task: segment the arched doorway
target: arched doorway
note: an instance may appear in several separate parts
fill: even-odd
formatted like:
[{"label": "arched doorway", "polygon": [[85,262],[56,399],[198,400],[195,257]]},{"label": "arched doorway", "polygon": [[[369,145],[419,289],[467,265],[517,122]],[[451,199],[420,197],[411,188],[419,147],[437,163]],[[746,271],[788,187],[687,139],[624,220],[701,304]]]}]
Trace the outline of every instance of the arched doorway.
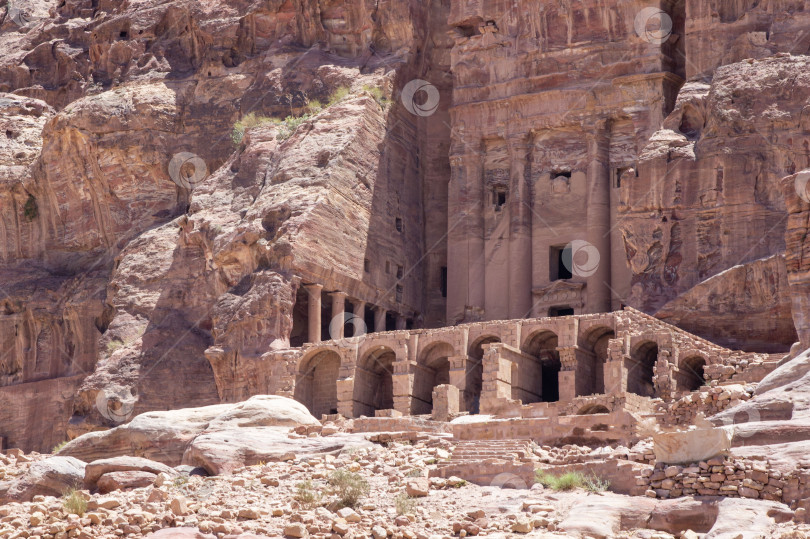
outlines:
[{"label": "arched doorway", "polygon": [[365,353],[357,365],[355,375],[353,396],[354,404],[354,414],[357,418],[362,415],[373,416],[377,410],[393,409],[394,405],[393,394],[393,364],[396,359],[394,351],[384,346],[380,346]]},{"label": "arched doorway", "polygon": [[487,336],[477,339],[470,347],[468,358],[466,372],[466,388],[464,398],[464,409],[471,414],[478,414],[480,410],[480,399],[483,383],[483,365],[484,345],[501,342],[499,338],[494,336]]},{"label": "arched doorway", "polygon": [[449,374],[450,367],[448,358],[454,355],[454,348],[448,343],[441,342],[430,345],[421,355],[417,362],[414,378],[411,406],[411,413],[415,415],[431,413],[433,408],[432,393],[435,386],[450,383]]},{"label": "arched doorway", "polygon": [[608,360],[608,349],[609,341],[615,337],[614,331],[607,327],[597,327],[588,331],[581,343],[582,357],[578,363],[576,381],[577,385],[576,396],[585,396],[605,393],[604,368],[605,364]]},{"label": "arched doorway", "polygon": [[679,368],[676,374],[676,388],[678,391],[691,392],[696,390],[705,384],[704,370],[706,365],[705,359],[700,356],[691,356],[682,360]]},{"label": "arched doorway", "polygon": [[314,417],[319,418],[324,414],[337,414],[337,382],[341,361],[339,354],[332,350],[324,350],[316,353],[301,363],[295,385],[294,398],[307,407]]},{"label": "arched doorway", "polygon": [[[559,402],[559,373],[561,369],[561,363],[557,349],[558,343],[558,338],[556,334],[547,330],[541,330],[532,335],[525,341],[521,351],[534,358],[535,365],[519,365],[518,370],[519,383],[527,389],[527,383],[533,387],[532,393],[540,390],[538,398],[525,397],[521,398],[524,404],[532,402]],[[515,393],[513,385],[513,399]]]},{"label": "arched doorway", "polygon": [[627,391],[641,396],[650,397],[655,397],[655,389],[653,379],[655,366],[658,356],[658,344],[649,340],[638,345],[635,350],[625,362],[625,366],[627,371]]}]

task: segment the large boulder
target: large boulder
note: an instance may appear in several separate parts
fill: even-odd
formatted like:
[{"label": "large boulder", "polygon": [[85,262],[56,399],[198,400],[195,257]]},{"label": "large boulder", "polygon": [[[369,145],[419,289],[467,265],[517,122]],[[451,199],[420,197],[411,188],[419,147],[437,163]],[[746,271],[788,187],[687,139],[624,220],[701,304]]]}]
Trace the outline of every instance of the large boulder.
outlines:
[{"label": "large boulder", "polygon": [[194,438],[205,430],[210,422],[219,415],[231,409],[234,405],[225,404],[185,409],[144,413],[137,416],[127,423],[106,431],[91,432],[78,437],[67,444],[60,451],[60,455],[73,456],[89,463],[99,459],[121,456],[140,456],[172,466],[179,464],[186,447]]},{"label": "large boulder", "polygon": [[68,489],[81,486],[85,476],[85,463],[75,458],[67,456],[53,456],[41,461],[32,463],[22,475],[13,480],[0,483],[0,504],[12,502],[20,502],[31,501],[36,495],[53,496],[60,496]]},{"label": "large boulder", "polygon": [[346,443],[367,444],[364,439],[333,437],[314,439],[292,440],[287,437],[290,428],[300,426],[316,426],[320,424],[301,403],[285,397],[257,395],[242,403],[215,405],[198,408],[145,413],[137,416],[130,422],[107,431],[87,433],[68,443],[60,452],[92,463],[88,471],[87,484],[92,487],[102,474],[115,471],[146,471],[159,474],[161,465],[175,466],[185,463],[203,466],[210,473],[223,473],[247,464],[275,460],[291,452],[319,453],[342,448]]},{"label": "large boulder", "polygon": [[96,460],[86,465],[85,469],[84,482],[86,488],[93,489],[96,485],[98,481],[103,475],[118,472],[146,472],[155,475],[162,473],[169,475],[176,475],[176,471],[172,468],[162,463],[139,457],[115,457],[111,458]]},{"label": "large boulder", "polygon": [[241,467],[255,464],[289,459],[309,455],[315,455],[339,451],[347,447],[365,447],[373,445],[361,434],[348,434],[311,438],[289,438],[287,430],[275,427],[250,427],[215,430],[201,434],[192,441],[183,458],[183,464],[202,467],[211,475],[230,473]]}]

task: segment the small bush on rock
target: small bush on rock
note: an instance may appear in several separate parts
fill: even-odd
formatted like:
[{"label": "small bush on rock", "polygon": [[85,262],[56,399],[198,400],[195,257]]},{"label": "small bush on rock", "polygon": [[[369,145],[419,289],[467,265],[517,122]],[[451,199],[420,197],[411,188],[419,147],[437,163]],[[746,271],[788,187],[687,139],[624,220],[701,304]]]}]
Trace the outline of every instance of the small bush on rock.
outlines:
[{"label": "small bush on rock", "polygon": [[63,448],[67,445],[68,441],[64,441],[54,446],[51,453],[56,454]]},{"label": "small bush on rock", "polygon": [[606,479],[602,479],[594,474],[590,474],[592,475],[584,477],[584,481],[583,488],[588,491],[597,493],[606,491],[610,486],[610,481]]},{"label": "small bush on rock", "polygon": [[296,491],[295,498],[304,508],[311,508],[319,504],[321,499],[320,493],[315,490],[310,480],[307,481],[301,482],[296,485]]},{"label": "small bush on rock", "polygon": [[336,470],[329,476],[329,484],[333,487],[334,491],[337,496],[339,505],[346,507],[356,507],[361,499],[368,495],[370,488],[369,484],[363,477],[358,474],[343,470]]},{"label": "small bush on rock", "polygon": [[414,513],[415,509],[418,505],[417,499],[410,496],[404,492],[401,492],[395,500],[395,505],[396,511],[398,516]]},{"label": "small bush on rock", "polygon": [[70,514],[74,514],[79,516],[83,516],[87,510],[88,502],[84,497],[80,491],[75,488],[70,488],[62,495],[63,506],[66,512]]},{"label": "small bush on rock", "polygon": [[560,476],[556,476],[543,470],[537,470],[535,474],[537,482],[548,488],[555,490],[565,491],[572,490],[576,488],[582,488],[591,492],[602,492],[608,489],[610,483],[608,480],[600,478],[594,474],[587,476],[579,472],[568,472]]}]

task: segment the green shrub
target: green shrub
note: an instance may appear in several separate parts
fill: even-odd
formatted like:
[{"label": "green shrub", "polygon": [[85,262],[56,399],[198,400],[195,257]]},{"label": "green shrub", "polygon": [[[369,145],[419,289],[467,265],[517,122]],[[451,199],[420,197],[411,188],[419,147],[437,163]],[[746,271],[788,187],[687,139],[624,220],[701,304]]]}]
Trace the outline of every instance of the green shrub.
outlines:
[{"label": "green shrub", "polygon": [[603,479],[594,474],[586,475],[580,472],[568,472],[560,476],[556,476],[543,470],[535,470],[536,481],[548,488],[565,491],[577,488],[582,488],[591,492],[603,492],[609,488],[610,484],[609,480]]},{"label": "green shrub", "polygon": [[583,486],[584,478],[580,472],[568,472],[559,476],[554,475],[538,469],[535,474],[537,482],[541,483],[545,487],[555,490],[560,490],[564,491],[571,490]]},{"label": "green shrub", "polygon": [[343,470],[336,470],[329,475],[329,483],[333,488],[333,493],[337,495],[339,504],[343,507],[356,507],[361,499],[368,495],[370,488],[369,484],[363,477],[358,474]]},{"label": "green shrub", "polygon": [[321,499],[320,493],[315,490],[310,480],[301,482],[296,485],[295,499],[305,508],[311,508],[319,504]]},{"label": "green shrub", "polygon": [[404,491],[397,496],[395,500],[395,504],[396,512],[398,516],[414,513],[415,509],[418,505],[417,499],[407,495]]},{"label": "green shrub", "polygon": [[38,217],[38,208],[35,197],[29,194],[29,195],[23,209],[24,211],[24,215],[28,221],[32,221]]},{"label": "green shrub", "polygon": [[271,118],[257,115],[251,112],[235,123],[232,131],[231,138],[233,143],[238,146],[241,142],[246,131],[251,128],[256,127],[270,123],[278,123],[278,120]]},{"label": "green shrub", "polygon": [[584,480],[583,488],[591,492],[603,492],[608,490],[610,486],[610,481],[606,479],[603,479],[593,474],[585,477]]},{"label": "green shrub", "polygon": [[67,445],[68,441],[63,441],[53,447],[51,453],[54,454],[58,453],[59,451]]},{"label": "green shrub", "polygon": [[66,512],[70,514],[74,514],[79,516],[83,516],[87,510],[88,502],[80,491],[75,488],[70,488],[63,494],[62,498],[63,506]]},{"label": "green shrub", "polygon": [[416,467],[418,468],[414,468],[407,473],[406,476],[410,478],[414,478],[423,477],[424,475],[424,471],[422,468]]},{"label": "green shrub", "polygon": [[326,106],[327,108],[333,105],[338,103],[350,95],[350,88],[345,86],[339,87],[331,94]]},{"label": "green shrub", "polygon": [[363,90],[369,93],[383,110],[388,106],[388,99],[385,95],[384,91],[380,88],[375,86],[368,85],[364,85]]}]

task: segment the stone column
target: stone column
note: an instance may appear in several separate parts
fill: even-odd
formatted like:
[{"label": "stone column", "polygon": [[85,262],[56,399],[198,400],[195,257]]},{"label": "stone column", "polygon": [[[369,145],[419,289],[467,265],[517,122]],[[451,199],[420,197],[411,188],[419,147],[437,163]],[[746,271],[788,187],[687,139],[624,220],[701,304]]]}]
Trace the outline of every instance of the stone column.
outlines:
[{"label": "stone column", "polygon": [[576,347],[572,347],[558,348],[561,365],[561,370],[558,375],[559,393],[559,398],[560,402],[571,402],[576,396],[577,375],[576,368],[577,364]]},{"label": "stone column", "polygon": [[527,175],[530,143],[526,135],[509,139],[509,150],[511,165],[511,171],[509,195],[510,223],[509,254],[509,315],[511,319],[519,319],[531,316],[532,298],[532,247],[531,230],[532,224],[531,199]]},{"label": "stone column", "polygon": [[[335,340],[344,338],[345,329],[345,303],[347,294],[343,292],[337,291],[330,294],[332,301],[332,318],[329,326],[331,339]],[[332,323],[336,318],[340,319],[341,323],[333,328]],[[331,333],[335,330],[335,334]]]},{"label": "stone column", "polygon": [[397,313],[396,318],[396,330],[406,330],[407,328],[407,320],[406,316],[400,313]]},{"label": "stone column", "polygon": [[358,318],[363,321],[363,325],[365,325],[365,312],[366,302],[361,300],[352,300],[353,309],[353,313],[354,317]]},{"label": "stone column", "polygon": [[460,390],[462,397],[462,409],[468,412],[466,404],[468,400],[467,389],[467,373],[468,357],[466,356],[456,356],[448,358],[449,366],[449,383]]},{"label": "stone column", "polygon": [[385,332],[386,323],[386,314],[387,312],[385,308],[378,306],[374,306],[374,332]]},{"label": "stone column", "polygon": [[404,415],[411,415],[412,394],[415,362],[404,359],[398,360],[392,364],[393,372],[392,378],[393,382],[393,387],[394,409],[400,412]]},{"label": "stone column", "polygon": [[480,142],[471,147],[462,140],[454,143],[459,146],[451,157],[451,179],[448,185],[448,267],[447,322],[452,325],[460,322],[469,321],[468,318],[478,319],[483,312],[485,295],[484,248],[483,175]]},{"label": "stone column", "polygon": [[311,343],[317,343],[321,342],[321,313],[322,301],[321,296],[323,285],[317,284],[304,285],[309,294],[308,309],[308,341]]},{"label": "stone column", "polygon": [[[610,125],[608,120],[599,120],[593,127],[588,139],[588,153],[590,161],[588,169],[586,218],[587,240],[598,251],[599,265],[591,276],[582,275],[587,281],[587,300],[585,309],[587,313],[611,311],[611,293],[610,289],[611,267],[611,255],[610,232],[611,223],[610,210]],[[577,278],[577,253],[574,253],[574,278]],[[582,265],[588,271],[588,266]],[[587,253],[578,253],[582,256]]]}]

